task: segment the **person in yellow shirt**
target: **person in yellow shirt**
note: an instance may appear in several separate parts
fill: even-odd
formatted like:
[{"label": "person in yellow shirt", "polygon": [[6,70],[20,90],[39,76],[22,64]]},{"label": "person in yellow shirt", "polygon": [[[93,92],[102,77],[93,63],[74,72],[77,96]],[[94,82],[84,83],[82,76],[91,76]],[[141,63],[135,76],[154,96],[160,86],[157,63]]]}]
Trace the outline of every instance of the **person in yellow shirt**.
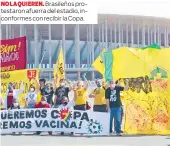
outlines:
[{"label": "person in yellow shirt", "polygon": [[95,82],[97,87],[89,96],[94,98],[94,102],[93,111],[98,112],[107,112],[107,108],[106,104],[105,93],[106,87],[105,89],[105,84],[100,82],[100,80],[96,80]]},{"label": "person in yellow shirt", "polygon": [[84,78],[85,80],[84,84],[83,81],[78,81],[77,86],[74,90],[74,97],[75,103],[74,110],[87,110],[87,103],[88,93],[87,95],[88,84],[87,80],[85,76],[87,74],[84,74]]}]

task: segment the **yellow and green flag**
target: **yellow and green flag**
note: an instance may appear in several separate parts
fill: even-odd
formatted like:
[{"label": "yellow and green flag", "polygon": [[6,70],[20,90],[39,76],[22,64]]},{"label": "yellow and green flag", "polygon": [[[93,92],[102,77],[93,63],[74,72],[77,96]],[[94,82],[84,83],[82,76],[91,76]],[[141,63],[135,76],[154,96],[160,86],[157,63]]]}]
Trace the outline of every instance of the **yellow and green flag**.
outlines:
[{"label": "yellow and green flag", "polygon": [[170,52],[170,48],[164,49],[160,49],[160,47],[155,44],[153,46],[149,46],[144,48],[134,48],[122,47],[115,50],[105,52],[104,54],[105,80],[116,79],[121,78],[122,84],[125,84],[124,79],[125,78],[129,80],[129,87],[128,91],[124,92],[124,99],[126,108],[124,130],[125,133],[134,134],[169,134],[170,132],[170,71],[170,58],[169,56]]}]

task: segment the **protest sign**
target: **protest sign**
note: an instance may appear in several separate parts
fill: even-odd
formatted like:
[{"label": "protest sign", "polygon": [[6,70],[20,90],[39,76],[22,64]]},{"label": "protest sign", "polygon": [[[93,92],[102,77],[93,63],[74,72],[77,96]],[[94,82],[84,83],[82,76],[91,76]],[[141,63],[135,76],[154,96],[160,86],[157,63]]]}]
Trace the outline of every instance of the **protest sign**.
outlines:
[{"label": "protest sign", "polygon": [[26,37],[21,37],[19,38],[12,39],[6,40],[1,40],[0,51],[1,68],[1,72],[16,70],[25,69],[26,67]]},{"label": "protest sign", "polygon": [[63,110],[54,109],[50,108],[52,109],[25,109],[17,110],[5,111],[1,111],[1,119],[0,123],[1,127],[1,132],[4,133],[15,132],[42,131],[69,132],[82,133],[100,135],[108,135],[109,133],[109,119],[110,121],[109,113],[103,113],[88,111],[73,111],[65,109]]},{"label": "protest sign", "polygon": [[[24,90],[22,94],[20,94],[19,101],[21,106],[24,106],[25,102],[24,103],[25,99],[25,97],[24,99],[26,93],[28,93],[30,85],[31,84],[35,84],[35,87],[38,88],[36,84],[37,84],[35,80],[35,79],[38,80],[39,76],[39,69],[27,69],[23,70],[19,70],[7,72],[2,72],[0,73],[1,81],[1,89],[2,87],[1,91],[2,97],[5,101],[6,97],[6,92],[8,88],[8,84],[11,82],[14,83],[16,89],[20,89],[21,88],[21,84],[20,81],[23,81],[24,85]],[[1,108],[3,108],[2,106]]]}]

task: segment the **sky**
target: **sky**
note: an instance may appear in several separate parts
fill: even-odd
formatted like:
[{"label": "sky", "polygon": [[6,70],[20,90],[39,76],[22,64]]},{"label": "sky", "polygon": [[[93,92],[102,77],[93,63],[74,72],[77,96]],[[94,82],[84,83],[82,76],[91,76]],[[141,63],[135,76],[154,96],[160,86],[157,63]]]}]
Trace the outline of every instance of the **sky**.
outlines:
[{"label": "sky", "polygon": [[135,15],[150,16],[166,18],[170,18],[170,0],[96,0],[98,3],[98,13],[101,14],[113,14],[130,15]]}]

